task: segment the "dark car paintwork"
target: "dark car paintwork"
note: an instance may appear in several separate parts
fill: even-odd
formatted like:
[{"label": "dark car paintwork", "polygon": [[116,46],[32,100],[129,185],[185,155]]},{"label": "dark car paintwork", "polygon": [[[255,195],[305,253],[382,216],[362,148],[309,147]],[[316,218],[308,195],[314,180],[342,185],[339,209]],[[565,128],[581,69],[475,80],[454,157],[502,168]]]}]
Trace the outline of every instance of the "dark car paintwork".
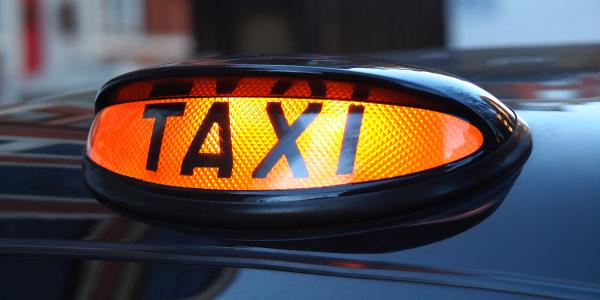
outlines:
[{"label": "dark car paintwork", "polygon": [[0,294],[2,298],[27,297],[62,298],[155,298],[210,297],[218,294],[224,298],[324,298],[473,297],[497,298],[528,297],[600,298],[600,113],[600,46],[580,47],[476,51],[463,52],[427,51],[408,54],[383,54],[379,56],[454,73],[472,80],[515,109],[531,128],[534,141],[533,152],[507,196],[493,214],[475,226],[455,236],[415,248],[376,254],[343,254],[247,247],[224,243],[199,234],[185,233],[144,224],[114,213],[90,197],[81,180],[80,159],[93,111],[93,93],[65,96],[3,109],[0,113],[0,251]]}]

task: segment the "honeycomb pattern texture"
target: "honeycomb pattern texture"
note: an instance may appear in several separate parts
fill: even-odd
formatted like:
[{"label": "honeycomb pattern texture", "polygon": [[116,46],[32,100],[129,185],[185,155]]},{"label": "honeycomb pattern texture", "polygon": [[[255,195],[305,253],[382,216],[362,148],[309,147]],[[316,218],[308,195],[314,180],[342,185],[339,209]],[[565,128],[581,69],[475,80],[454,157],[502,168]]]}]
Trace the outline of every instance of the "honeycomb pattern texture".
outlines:
[{"label": "honeycomb pattern texture", "polygon": [[[281,77],[243,77],[238,80],[234,90],[227,94],[218,94],[216,88],[218,79],[227,79],[232,77],[193,77],[180,80],[187,82],[191,82],[191,90],[184,95],[178,94],[169,98],[180,98],[183,96],[194,97],[278,97],[311,98],[311,90],[307,81],[302,79]],[[117,89],[115,102],[120,103],[144,100],[148,99],[154,86],[167,83],[169,80],[149,80],[127,84]],[[415,95],[410,93],[376,86],[368,86],[369,93],[366,99],[375,102],[389,102],[394,103],[401,99],[405,101],[421,101]],[[345,82],[326,80],[321,80],[325,87],[325,98],[330,99],[335,99],[352,100],[352,97],[355,85],[351,83]],[[273,86],[280,80],[292,82],[282,95],[275,95],[271,94]],[[166,100],[170,97],[164,97]]]},{"label": "honeycomb pattern texture", "polygon": [[[409,107],[378,103],[313,99],[253,97],[215,97],[209,98],[164,99],[120,104],[108,107],[99,112],[88,139],[87,155],[99,165],[115,173],[153,183],[179,187],[218,190],[274,190],[322,187],[372,181],[402,176],[436,167],[465,158],[479,149],[483,143],[483,136],[478,129],[466,121],[444,113]],[[217,167],[195,167],[193,175],[180,175],[183,159],[210,106],[216,102],[229,102],[229,107],[233,157],[233,165],[231,178],[217,178]],[[285,117],[290,125],[298,118],[310,103],[322,103],[322,110],[295,141],[309,173],[309,177],[295,178],[285,156],[281,157],[265,178],[252,178],[252,174],[260,162],[278,141],[266,109],[268,102],[281,102]],[[145,168],[154,123],[154,119],[143,118],[145,104],[187,102],[183,116],[167,118],[157,171],[150,171]],[[359,134],[353,174],[336,175],[349,105],[364,105],[364,112]],[[219,153],[219,137],[216,123],[199,151],[205,153]]]}]

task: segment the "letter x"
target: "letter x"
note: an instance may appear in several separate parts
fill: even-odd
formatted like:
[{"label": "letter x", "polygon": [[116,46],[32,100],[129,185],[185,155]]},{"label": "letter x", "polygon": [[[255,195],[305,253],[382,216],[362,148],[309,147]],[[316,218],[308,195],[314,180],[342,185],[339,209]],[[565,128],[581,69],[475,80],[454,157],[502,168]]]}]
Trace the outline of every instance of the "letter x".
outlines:
[{"label": "letter x", "polygon": [[305,163],[295,141],[314,120],[320,112],[322,108],[322,103],[309,103],[307,107],[294,123],[290,126],[287,121],[284,114],[281,103],[267,103],[267,112],[271,123],[278,139],[278,141],[264,158],[253,172],[252,178],[265,178],[282,156],[285,155],[294,177],[305,177],[309,176]]}]

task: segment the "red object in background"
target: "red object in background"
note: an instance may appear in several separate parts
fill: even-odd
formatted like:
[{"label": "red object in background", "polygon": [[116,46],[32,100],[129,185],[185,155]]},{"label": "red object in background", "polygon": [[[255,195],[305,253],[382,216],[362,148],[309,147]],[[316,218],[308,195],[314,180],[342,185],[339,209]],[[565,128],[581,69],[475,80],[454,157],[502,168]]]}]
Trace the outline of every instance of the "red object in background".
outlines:
[{"label": "red object in background", "polygon": [[24,46],[25,74],[28,76],[36,74],[40,71],[42,63],[42,38],[40,14],[40,4],[39,0],[24,0]]}]

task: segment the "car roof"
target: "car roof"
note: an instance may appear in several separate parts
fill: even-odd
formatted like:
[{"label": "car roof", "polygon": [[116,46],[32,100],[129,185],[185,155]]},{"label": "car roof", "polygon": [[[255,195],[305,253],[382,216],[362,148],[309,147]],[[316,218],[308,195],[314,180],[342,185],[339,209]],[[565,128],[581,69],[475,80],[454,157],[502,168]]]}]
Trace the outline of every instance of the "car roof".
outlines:
[{"label": "car roof", "polygon": [[[600,236],[596,233],[600,225],[600,75],[600,46],[565,47],[466,51],[433,50],[410,53],[381,53],[372,55],[451,72],[471,80],[489,91],[513,109],[528,123],[533,135],[533,152],[506,197],[489,217],[460,234],[419,247],[381,253],[327,253],[246,246],[218,240],[206,235],[186,232],[145,224],[116,213],[96,201],[88,192],[81,177],[81,158],[94,109],[94,91],[81,92],[5,108],[0,111],[0,252],[7,254],[23,253],[76,258],[188,263],[279,270],[346,277],[429,283],[515,292],[536,295],[600,295]],[[379,240],[383,245],[391,241]]]}]

